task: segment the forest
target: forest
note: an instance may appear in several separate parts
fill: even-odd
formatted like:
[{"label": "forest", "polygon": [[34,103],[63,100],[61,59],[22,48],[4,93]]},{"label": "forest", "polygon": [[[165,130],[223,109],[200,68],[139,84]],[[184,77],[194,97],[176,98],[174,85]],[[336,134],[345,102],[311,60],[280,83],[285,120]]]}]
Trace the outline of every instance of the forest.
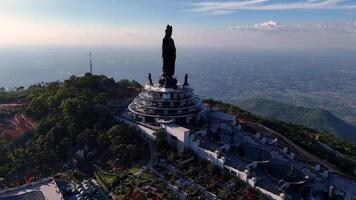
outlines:
[{"label": "forest", "polygon": [[[80,77],[73,76],[63,82],[54,82],[32,85],[26,89],[22,88],[11,92],[1,91],[0,101],[7,102],[16,99],[22,99],[21,109],[24,114],[37,122],[37,127],[21,136],[17,141],[10,143],[0,133],[0,175],[8,185],[29,176],[44,177],[51,175],[64,169],[86,167],[85,171],[91,174],[91,170],[87,165],[93,163],[103,165],[118,165],[122,166],[131,165],[139,161],[141,157],[146,155],[146,147],[133,129],[124,125],[115,124],[114,116],[118,109],[140,91],[141,85],[135,81],[123,80],[117,82],[105,76],[92,75],[88,73]],[[114,110],[111,105],[117,105]],[[114,159],[116,163],[108,162]]]}]

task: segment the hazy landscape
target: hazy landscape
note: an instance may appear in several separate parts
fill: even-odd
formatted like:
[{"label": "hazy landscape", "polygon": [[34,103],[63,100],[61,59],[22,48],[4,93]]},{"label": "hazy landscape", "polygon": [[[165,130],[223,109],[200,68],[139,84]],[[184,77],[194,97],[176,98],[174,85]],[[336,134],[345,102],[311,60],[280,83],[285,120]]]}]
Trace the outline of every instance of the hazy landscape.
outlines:
[{"label": "hazy landscape", "polygon": [[[218,99],[233,103],[237,103],[256,98],[266,98],[289,104],[314,108],[322,108],[327,110],[351,124],[356,125],[356,61],[355,52],[334,50],[313,52],[309,51],[277,51],[222,49],[217,48],[203,49],[178,47],[177,58],[177,78],[182,82],[185,71],[189,73],[191,84],[201,97]],[[72,75],[80,75],[89,70],[89,60],[88,56],[89,48],[77,47],[13,47],[0,49],[0,83],[2,87],[12,88],[18,86],[25,86],[44,81],[64,80]],[[92,48],[93,53],[94,73],[107,75],[116,79],[134,79],[142,83],[146,83],[147,71],[155,75],[159,74],[161,65],[160,46],[153,48],[106,48],[100,47]],[[153,76],[157,81],[158,77]]]},{"label": "hazy landscape", "polygon": [[121,0],[0,0],[0,200],[21,200],[25,199],[46,200],[150,200],[202,200],[356,200],[356,0],[141,0],[137,1]]},{"label": "hazy landscape", "polygon": [[276,101],[265,99],[252,99],[243,102],[239,104],[240,107],[250,112],[263,117],[279,120],[301,125],[307,127],[325,132],[333,133],[338,135],[346,139],[350,139],[356,143],[356,127],[349,124],[340,119],[328,111],[324,109],[316,108],[308,108],[299,106],[295,106],[288,104],[280,103]]}]

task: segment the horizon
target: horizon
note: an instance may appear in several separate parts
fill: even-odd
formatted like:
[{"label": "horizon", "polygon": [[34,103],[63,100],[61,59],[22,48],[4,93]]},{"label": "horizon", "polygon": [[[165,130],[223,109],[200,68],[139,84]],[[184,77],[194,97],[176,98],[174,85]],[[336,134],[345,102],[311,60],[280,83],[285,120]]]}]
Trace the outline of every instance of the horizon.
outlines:
[{"label": "horizon", "polygon": [[91,0],[84,3],[78,0],[71,1],[67,0],[0,0],[0,24],[2,28],[0,35],[0,42],[1,46],[105,46],[140,46],[151,47],[160,44],[166,24],[173,24],[173,37],[178,45],[205,48],[217,48],[221,47],[247,49],[266,49],[277,50],[292,49],[321,50],[327,48],[335,49],[356,50],[356,2],[349,0],[290,0],[281,2],[276,0],[244,0],[230,1],[194,0],[181,2],[156,0],[132,2],[125,0],[108,0],[103,1]]},{"label": "horizon", "polygon": [[[99,46],[95,47],[83,46],[58,46],[48,45],[46,46],[22,46],[0,47],[0,70],[4,72],[0,76],[0,85],[7,88],[12,88],[20,86],[28,86],[42,82],[61,81],[69,77],[68,74],[73,75],[81,75],[88,71],[89,67],[89,53],[91,50],[93,59],[94,73],[105,75],[119,80],[123,78],[136,80],[143,84],[142,80],[146,80],[145,75],[148,71],[159,73],[161,66],[161,45],[152,46],[136,47]],[[191,47],[181,46],[177,45],[177,65],[179,76],[184,70],[191,72],[187,66],[193,66],[198,68],[202,68],[217,64],[219,61],[221,66],[225,66],[229,68],[234,67],[238,70],[248,71],[250,66],[260,68],[266,70],[272,70],[277,64],[279,69],[291,71],[294,69],[310,69],[319,68],[328,71],[332,70],[333,68],[348,69],[353,72],[353,64],[356,60],[353,56],[356,50],[334,49],[322,49],[318,51],[297,49],[287,50],[250,49],[230,48],[213,48]],[[34,77],[22,77],[21,73],[17,73],[18,70],[30,70],[29,73],[37,75]],[[209,60],[214,62],[203,64],[205,63],[200,61]],[[138,68],[146,70],[140,72],[136,71]],[[220,72],[226,72],[223,67]],[[196,66],[199,62],[203,66]],[[13,79],[7,79],[10,75]],[[218,60],[214,61],[213,56]],[[42,73],[47,71],[47,75]]]}]

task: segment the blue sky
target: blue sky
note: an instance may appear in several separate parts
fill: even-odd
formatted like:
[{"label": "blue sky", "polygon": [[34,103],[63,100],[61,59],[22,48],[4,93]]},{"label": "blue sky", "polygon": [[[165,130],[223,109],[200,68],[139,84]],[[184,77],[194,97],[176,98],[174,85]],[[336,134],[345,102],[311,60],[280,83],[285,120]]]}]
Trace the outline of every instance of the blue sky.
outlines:
[{"label": "blue sky", "polygon": [[74,0],[0,0],[0,26],[2,30],[0,34],[0,45],[38,44],[43,45],[83,45],[150,46],[159,43],[163,33],[164,26],[168,23],[174,25],[174,37],[181,45],[198,46],[222,46],[249,48],[356,48],[356,0],[212,0]]}]

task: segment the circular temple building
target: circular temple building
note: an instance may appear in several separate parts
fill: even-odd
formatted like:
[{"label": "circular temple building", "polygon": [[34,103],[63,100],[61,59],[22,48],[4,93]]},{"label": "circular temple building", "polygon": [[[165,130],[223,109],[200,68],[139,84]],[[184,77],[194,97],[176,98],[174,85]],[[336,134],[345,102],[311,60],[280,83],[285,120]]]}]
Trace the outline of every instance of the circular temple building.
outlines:
[{"label": "circular temple building", "polygon": [[189,85],[185,83],[184,85],[177,85],[173,88],[169,88],[154,84],[146,84],[143,90],[134,100],[128,107],[134,120],[154,125],[158,125],[162,123],[168,123],[175,122],[173,123],[184,125],[193,123],[200,119],[205,110],[205,108],[200,99],[193,93],[193,89],[189,87]]},{"label": "circular temple building", "polygon": [[165,31],[165,36],[162,43],[162,54],[163,62],[162,73],[158,84],[154,84],[150,72],[148,76],[149,83],[145,85],[142,92],[140,93],[128,107],[132,117],[135,121],[142,122],[147,124],[156,125],[173,122],[180,125],[188,125],[199,120],[205,110],[205,108],[199,98],[193,93],[193,89],[189,87],[188,80],[188,76],[186,73],[184,80],[184,84],[180,85],[174,76],[175,68],[176,50],[173,39],[171,37],[173,28],[168,24]]}]

